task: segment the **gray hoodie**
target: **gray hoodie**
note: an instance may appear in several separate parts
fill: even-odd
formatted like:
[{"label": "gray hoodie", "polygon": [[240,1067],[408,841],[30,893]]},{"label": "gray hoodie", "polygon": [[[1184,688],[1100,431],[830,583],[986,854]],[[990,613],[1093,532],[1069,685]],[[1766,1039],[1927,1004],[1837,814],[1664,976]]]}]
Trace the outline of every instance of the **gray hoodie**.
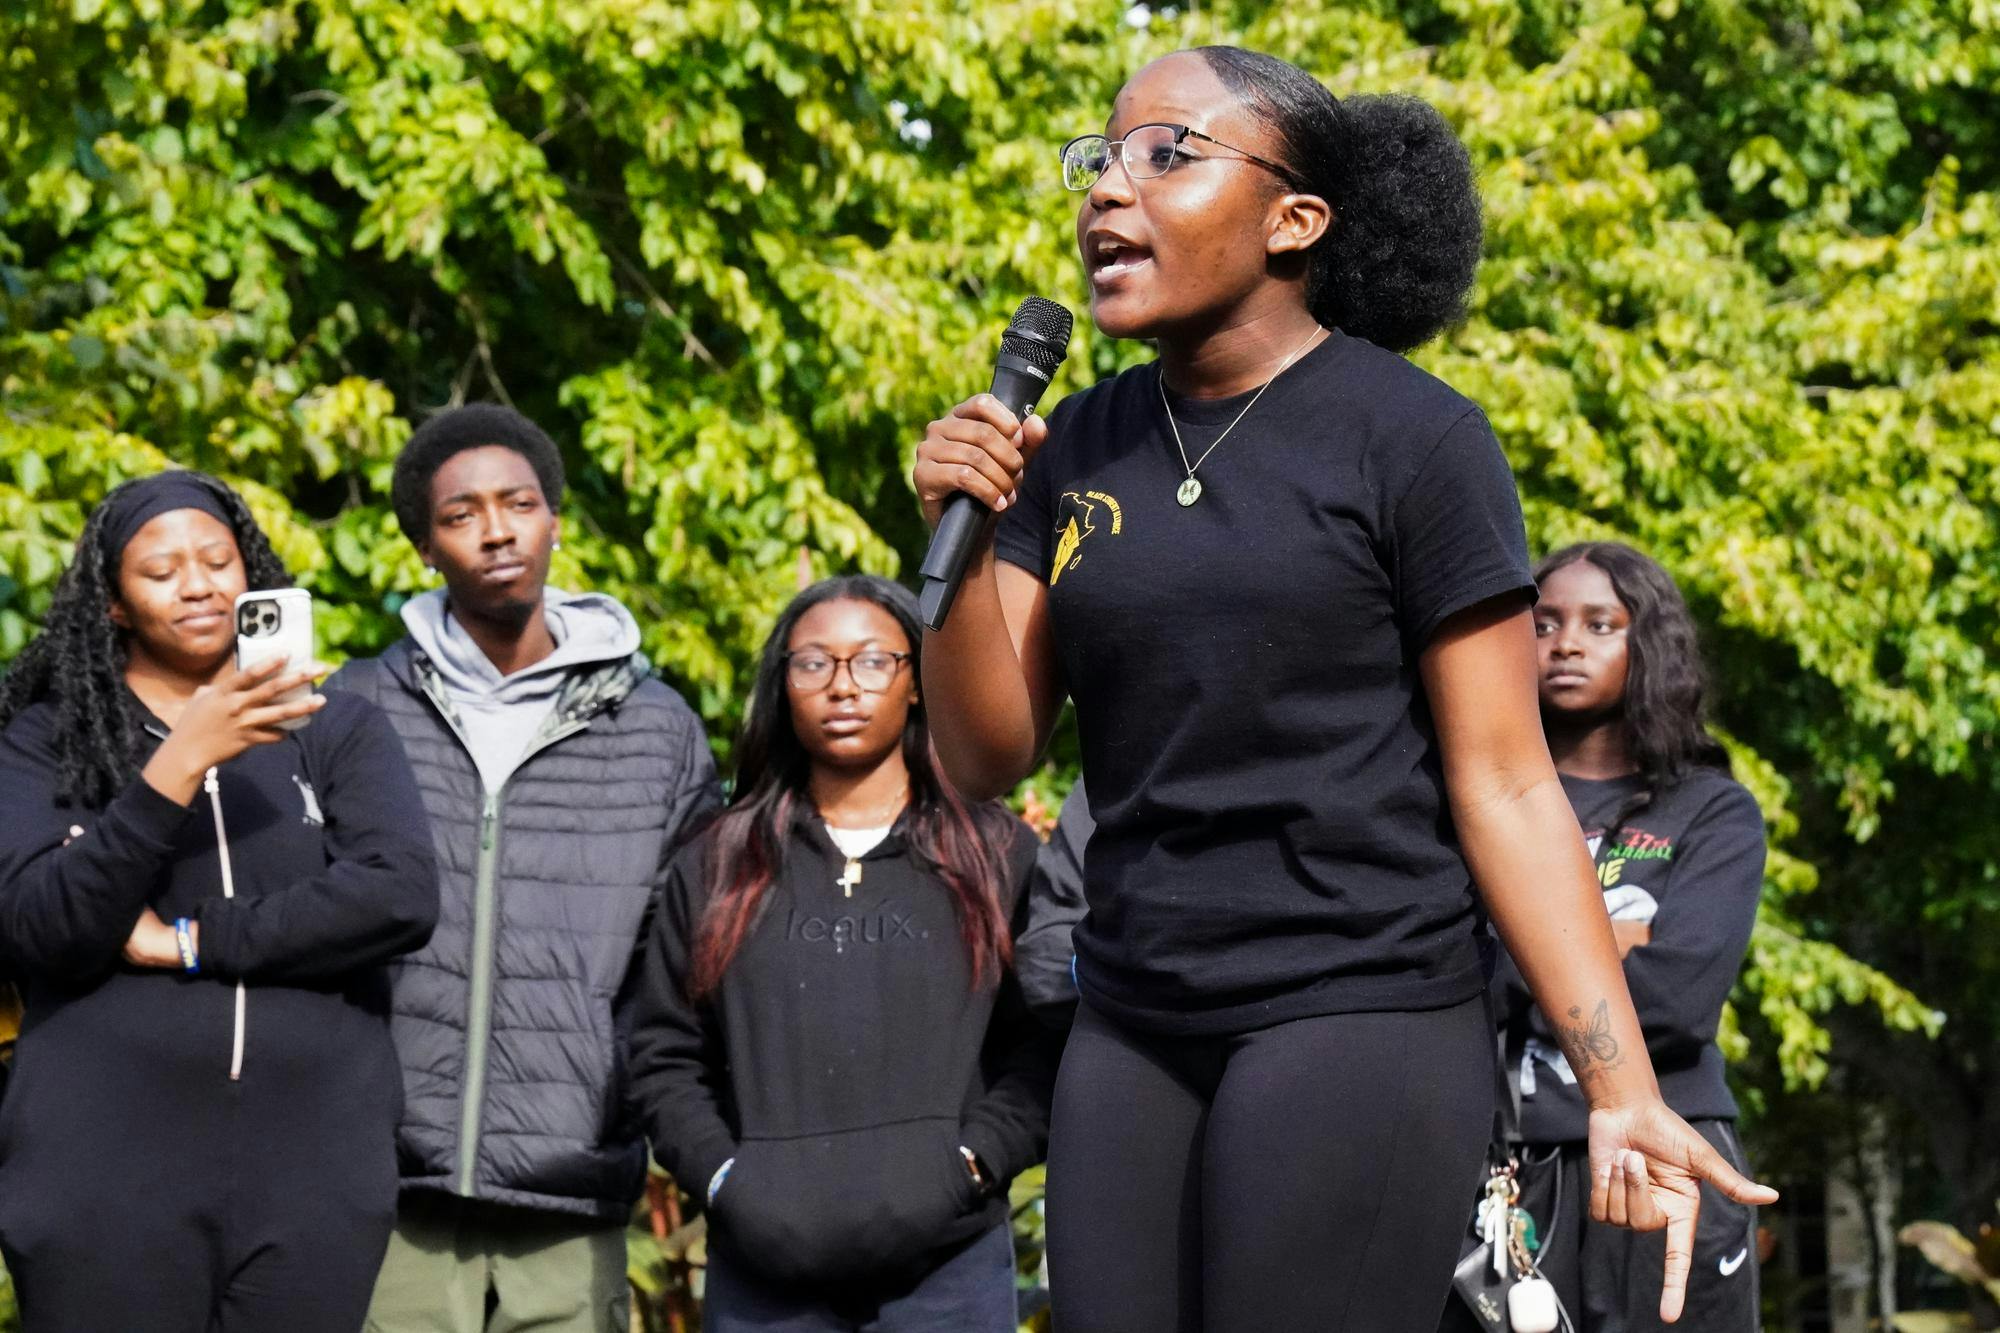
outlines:
[{"label": "gray hoodie", "polygon": [[555,705],[561,687],[575,668],[628,658],[640,648],[640,631],[632,615],[614,598],[596,593],[571,594],[549,587],[544,593],[544,614],[556,648],[547,658],[511,675],[503,676],[449,610],[445,589],[435,589],[408,600],[400,614],[414,642],[433,664],[457,712],[458,724],[487,792],[499,791]]}]

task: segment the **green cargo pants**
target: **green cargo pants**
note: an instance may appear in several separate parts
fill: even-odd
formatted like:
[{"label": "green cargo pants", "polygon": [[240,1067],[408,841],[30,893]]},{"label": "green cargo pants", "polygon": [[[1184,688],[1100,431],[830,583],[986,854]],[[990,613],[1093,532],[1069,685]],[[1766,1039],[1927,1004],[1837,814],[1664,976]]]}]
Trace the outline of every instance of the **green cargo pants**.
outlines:
[{"label": "green cargo pants", "polygon": [[405,1194],[365,1325],[373,1333],[628,1333],[630,1312],[624,1229],[620,1224],[488,1204],[440,1194],[418,1192]]}]

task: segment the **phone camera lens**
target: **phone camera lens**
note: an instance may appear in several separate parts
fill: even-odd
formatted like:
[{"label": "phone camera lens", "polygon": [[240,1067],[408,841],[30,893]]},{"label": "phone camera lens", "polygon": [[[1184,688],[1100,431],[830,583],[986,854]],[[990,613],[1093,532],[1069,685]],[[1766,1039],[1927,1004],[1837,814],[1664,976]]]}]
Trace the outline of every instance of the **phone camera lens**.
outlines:
[{"label": "phone camera lens", "polygon": [[282,621],[282,612],[276,604],[271,602],[255,602],[240,608],[237,618],[238,634],[249,638],[268,637],[277,634]]}]

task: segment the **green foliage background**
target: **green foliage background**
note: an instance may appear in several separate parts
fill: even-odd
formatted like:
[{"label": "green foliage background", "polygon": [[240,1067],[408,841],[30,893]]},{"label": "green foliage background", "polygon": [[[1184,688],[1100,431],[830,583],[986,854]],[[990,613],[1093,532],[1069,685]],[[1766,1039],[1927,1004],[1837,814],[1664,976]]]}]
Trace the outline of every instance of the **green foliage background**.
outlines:
[{"label": "green foliage background", "polygon": [[[1025,293],[1084,303],[1053,147],[1101,121],[1121,78],[1155,53],[1216,40],[1277,52],[1345,91],[1409,90],[1434,100],[1461,130],[1483,175],[1491,238],[1471,320],[1419,359],[1487,407],[1517,468],[1536,545],[1618,536],[1652,550],[1678,572],[1709,632],[1725,724],[1778,845],[1732,1040],[1762,1087],[1816,1086],[1853,1050],[1858,1080],[1949,1109],[1960,1138],[1932,1149],[1976,1201],[2000,1191],[2000,832],[1995,832],[2000,458],[2000,4],[1984,0],[1402,0],[1128,9],[1122,0],[36,0],[0,14],[0,659],[26,641],[88,507],[114,482],[172,461],[214,469],[243,484],[292,567],[319,593],[336,655],[378,651],[423,573],[386,512],[387,470],[413,419],[467,397],[514,401],[564,441],[574,480],[558,580],[612,591],[639,614],[651,655],[728,743],[755,645],[800,569],[896,571],[922,548],[906,467],[924,422],[983,381],[999,327]],[[1146,354],[1083,325],[1059,389],[1073,389]]]}]

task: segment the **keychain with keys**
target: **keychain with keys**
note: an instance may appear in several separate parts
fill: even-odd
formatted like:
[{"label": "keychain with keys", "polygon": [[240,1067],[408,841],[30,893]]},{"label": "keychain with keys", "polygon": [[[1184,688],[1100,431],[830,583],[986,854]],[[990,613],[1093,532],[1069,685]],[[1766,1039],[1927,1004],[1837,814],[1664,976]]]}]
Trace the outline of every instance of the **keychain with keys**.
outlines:
[{"label": "keychain with keys", "polygon": [[1535,1270],[1533,1255],[1536,1237],[1534,1220],[1526,1210],[1516,1207],[1509,1210],[1505,1244],[1511,1264],[1524,1278],[1532,1276]]},{"label": "keychain with keys", "polygon": [[1511,1162],[1505,1167],[1494,1170],[1486,1186],[1485,1195],[1478,1207],[1476,1219],[1482,1239],[1489,1248],[1495,1275],[1503,1281],[1508,1277],[1514,1216],[1520,1193],[1515,1164]]}]

